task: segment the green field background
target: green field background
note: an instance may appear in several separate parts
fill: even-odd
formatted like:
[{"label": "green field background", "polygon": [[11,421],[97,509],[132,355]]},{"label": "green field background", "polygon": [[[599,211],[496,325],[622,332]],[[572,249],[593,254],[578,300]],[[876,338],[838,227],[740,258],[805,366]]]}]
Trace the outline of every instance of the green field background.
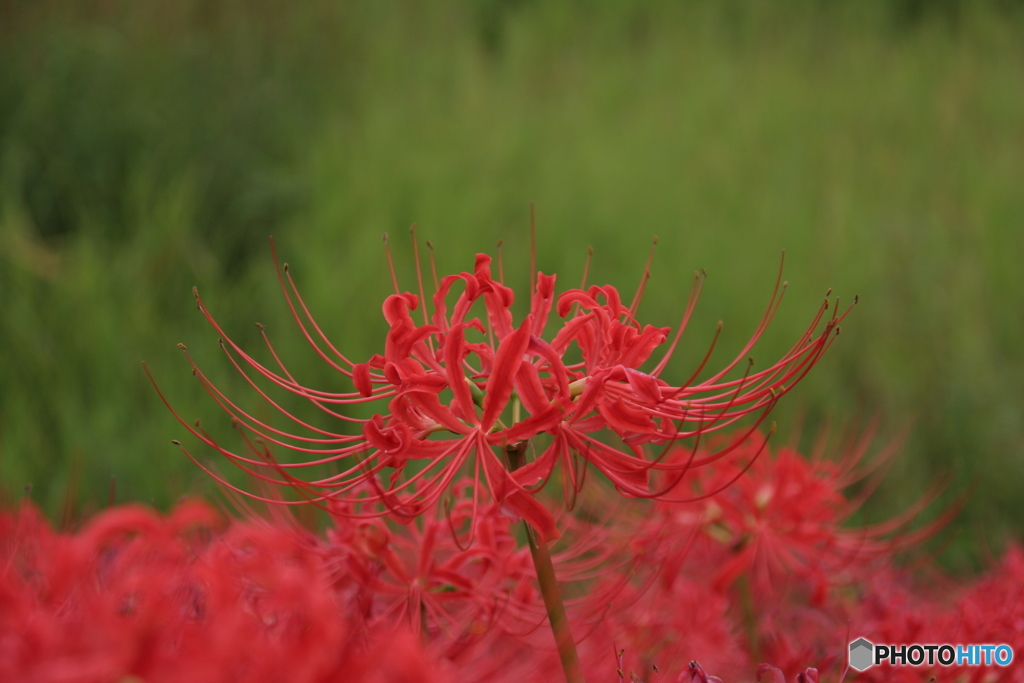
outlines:
[{"label": "green field background", "polygon": [[303,344],[278,292],[267,237],[272,234],[325,331],[356,360],[382,350],[384,327],[379,305],[391,289],[380,235],[389,232],[401,285],[415,288],[408,226],[433,243],[443,273],[471,268],[474,254],[504,240],[507,280],[521,291],[528,274],[530,201],[537,207],[539,267],[575,287],[589,246],[595,249],[590,279],[634,291],[654,235],[660,239],[640,316],[645,323],[676,324],[695,269],[707,270],[706,289],[669,378],[684,379],[707,347],[719,319],[726,323],[712,366],[739,349],[758,324],[785,248],[786,301],[753,356],[763,368],[800,335],[829,287],[845,301],[861,296],[834,349],[776,412],[781,437],[810,439],[821,429],[876,425],[879,449],[902,434],[905,440],[861,518],[876,521],[905,508],[936,485],[946,486],[932,513],[968,495],[968,505],[942,537],[955,563],[970,562],[1024,531],[1024,291],[1018,271],[1024,257],[1024,14],[1015,2],[516,2],[140,1],[0,3],[0,476],[9,502],[28,496],[67,521],[115,501],[170,502],[216,489],[169,441],[185,437],[145,378],[143,360],[181,413],[231,440],[228,421],[197,384],[175,344],[182,342],[232,397],[273,420],[231,368],[192,302],[194,284],[230,335],[257,351],[261,344],[254,322],[263,322],[298,378],[321,388],[347,389]]}]

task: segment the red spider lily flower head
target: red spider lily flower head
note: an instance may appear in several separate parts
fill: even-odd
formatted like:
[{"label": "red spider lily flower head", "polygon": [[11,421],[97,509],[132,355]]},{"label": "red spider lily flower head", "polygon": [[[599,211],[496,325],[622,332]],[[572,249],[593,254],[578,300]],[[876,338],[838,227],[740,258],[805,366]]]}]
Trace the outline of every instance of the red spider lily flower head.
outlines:
[{"label": "red spider lily flower head", "polygon": [[[963,641],[973,643],[1004,642],[1012,646],[1016,653],[1024,652],[1024,550],[1018,545],[1012,545],[1007,548],[1001,561],[959,599],[957,612],[960,618],[958,625],[957,637]],[[1018,673],[1018,680],[1024,680],[1024,673]]]},{"label": "red spider lily flower head", "polygon": [[[1024,646],[1024,555],[1018,546],[1010,545],[998,563],[968,585],[959,585],[945,577],[929,575],[927,582],[913,581],[905,573],[892,570],[879,572],[861,590],[862,594],[853,607],[849,632],[860,634],[874,642],[895,643],[1005,643],[1019,654]],[[1023,682],[1024,671],[1021,667],[975,666],[955,662],[952,666],[924,665],[918,667],[894,666],[884,663],[857,674],[857,679],[880,683],[928,680],[934,676],[937,680]]]},{"label": "red spider lily flower head", "polygon": [[[626,650],[641,667],[642,673],[657,668],[668,674],[680,672],[685,667],[685,676],[678,679],[689,681],[694,673],[704,670],[691,668],[687,665],[696,655],[704,665],[729,680],[735,680],[744,672],[749,661],[736,628],[729,616],[729,600],[698,581],[680,578],[670,584],[654,581],[647,587],[629,585],[616,596],[616,602],[625,605],[620,613],[604,620],[583,646],[599,651],[609,643]],[[604,657],[594,656],[589,649],[582,653],[592,659],[604,662]],[[602,678],[596,675],[587,678]]]},{"label": "red spider lily flower head", "polygon": [[[760,597],[770,601],[782,588],[808,590],[810,602],[823,606],[832,587],[855,582],[870,567],[930,538],[956,514],[959,508],[952,507],[930,523],[910,531],[908,527],[932,499],[928,495],[904,513],[882,523],[855,528],[844,525],[864,500],[847,498],[843,491],[869,474],[869,468],[857,466],[871,445],[873,429],[858,440],[841,446],[842,461],[826,459],[824,433],[814,456],[808,458],[787,446],[772,453],[765,436],[756,433],[736,444],[731,459],[713,459],[713,455],[676,450],[668,460],[708,462],[676,489],[686,489],[692,500],[703,500],[702,512],[665,505],[661,510],[677,526],[699,529],[701,536],[713,544],[717,567],[713,586],[723,591],[741,577],[751,578]],[[875,461],[884,462],[895,450],[894,446]],[[675,490],[675,497],[683,497],[683,490]],[[865,496],[875,487],[868,485]]]},{"label": "red spider lily flower head", "polygon": [[[45,525],[25,535],[4,533],[3,565],[9,569],[0,579],[7,603],[0,612],[13,608],[23,622],[13,632],[7,623],[0,625],[5,653],[0,666],[2,680],[118,680],[131,674],[164,681],[157,673],[174,655],[192,654],[202,618],[212,616],[188,570],[193,552],[203,550],[204,543],[194,545],[187,540],[184,527],[173,518],[165,520],[143,506],[133,505],[105,511],[75,536],[52,533]],[[205,655],[193,659],[189,664],[201,669],[206,666]],[[18,526],[32,520],[21,514]],[[213,517],[207,509],[204,515],[209,521]]]},{"label": "red spider lily flower head", "polygon": [[[352,519],[357,510],[344,510],[333,504],[335,526],[328,531],[329,557],[339,594],[351,596],[349,611],[360,616],[367,629],[391,628],[401,624],[449,658],[491,630],[513,603],[528,595],[532,604],[533,569],[528,550],[519,547],[500,508],[488,500],[473,511],[473,482],[461,481],[452,486],[452,497],[408,525],[395,526],[380,518]],[[459,544],[459,535],[465,536],[470,525],[475,525],[475,543],[469,546]]]},{"label": "red spider lily flower head", "polygon": [[233,681],[321,683],[340,680],[439,683],[434,661],[407,628],[391,629],[384,633],[355,628],[331,582],[330,567],[317,540],[289,526],[264,523],[234,523],[223,530],[217,515],[202,503],[183,503],[165,518],[137,504],[103,511],[78,533],[55,533],[34,509],[25,506],[17,515],[0,511],[0,681]]},{"label": "red spider lily flower head", "polygon": [[[328,559],[334,573],[336,590],[346,601],[346,610],[361,619],[367,631],[403,625],[430,645],[431,650],[449,659],[473,656],[461,654],[484,641],[492,645],[507,641],[543,648],[550,637],[541,627],[547,617],[529,550],[516,541],[506,515],[493,500],[478,501],[474,510],[475,486],[471,480],[456,481],[449,496],[408,525],[397,525],[383,518],[353,519],[359,510],[335,510],[335,526],[328,531]],[[600,512],[589,512],[582,518],[564,513],[555,520],[562,534],[555,547],[552,558],[570,617],[581,633],[593,631],[623,594],[627,597],[655,570],[646,564],[656,546],[647,535],[643,544],[636,542],[631,533],[636,527],[611,521],[612,504]],[[476,539],[470,546],[459,541],[472,535]]]},{"label": "red spider lily flower head", "polygon": [[[832,341],[844,314],[827,316],[827,299],[791,350],[772,366],[754,373],[746,357],[781,303],[784,286],[778,280],[763,320],[739,355],[713,376],[697,382],[708,358],[686,382],[675,386],[660,378],[696,305],[704,277],[697,275],[678,330],[639,324],[635,315],[649,270],[628,307],[613,286],[593,286],[556,293],[556,276],[531,272],[529,312],[517,321],[512,312],[515,294],[493,271],[491,257],[478,253],[473,270],[437,279],[428,312],[417,255],[418,294],[401,291],[392,267],[395,293],[384,301],[383,314],[390,327],[382,353],[363,363],[352,362],[333,347],[312,317],[286,265],[277,269],[284,295],[305,338],[328,365],[352,380],[353,392],[332,393],[299,385],[267,343],[277,367],[265,366],[228,338],[196,293],[197,306],[222,337],[224,351],[255,388],[296,427],[290,432],[260,422],[219,391],[193,362],[193,370],[216,401],[231,415],[250,452],[236,453],[216,443],[206,432],[181,421],[200,439],[259,480],[298,490],[308,502],[359,504],[371,499],[381,505],[376,513],[408,521],[430,510],[463,473],[484,484],[497,503],[530,523],[543,543],[559,535],[552,515],[533,495],[561,464],[563,485],[570,506],[590,465],[608,477],[622,495],[657,498],[666,492],[651,487],[651,470],[669,471],[677,482],[694,463],[667,463],[662,458],[669,444],[729,426],[750,413],[759,425],[780,397],[807,373]],[[359,427],[359,434],[334,433],[315,427],[291,413],[261,388],[265,383],[295,395],[341,421]],[[344,414],[344,405],[367,402],[381,405],[381,412],[364,421]],[[327,464],[339,468],[333,475],[300,479],[297,468]],[[270,447],[289,449],[303,455],[305,462],[283,463],[274,458]],[[582,353],[582,362],[567,361],[570,346]],[[539,444],[536,458],[526,462],[535,438]],[[737,368],[746,368],[741,377],[728,379]],[[659,360],[653,354],[668,343]]]},{"label": "red spider lily flower head", "polygon": [[810,605],[797,591],[793,591],[785,603],[761,609],[755,614],[749,615],[748,636],[751,640],[749,647],[759,658],[768,659],[777,670],[801,681],[799,677],[803,671],[805,678],[808,662],[823,670],[833,671],[844,663],[842,655],[850,627],[848,607],[838,598],[825,605]]}]

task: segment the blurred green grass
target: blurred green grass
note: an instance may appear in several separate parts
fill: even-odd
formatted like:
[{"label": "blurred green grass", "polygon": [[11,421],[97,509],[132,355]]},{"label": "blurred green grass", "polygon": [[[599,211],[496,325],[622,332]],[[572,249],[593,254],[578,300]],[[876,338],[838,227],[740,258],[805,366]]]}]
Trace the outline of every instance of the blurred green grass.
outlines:
[{"label": "blurred green grass", "polygon": [[726,324],[718,360],[739,348],[756,326],[785,247],[788,299],[754,356],[765,363],[781,354],[803,329],[827,289],[862,300],[833,350],[775,415],[783,428],[801,421],[808,437],[821,425],[880,419],[879,444],[910,425],[909,436],[867,516],[876,519],[908,506],[942,476],[952,480],[947,498],[974,491],[957,523],[959,558],[982,537],[996,542],[1024,531],[1018,503],[1024,487],[1024,296],[1017,271],[1024,256],[1024,17],[1015,3],[822,2],[544,3],[527,1],[350,3],[261,1],[96,2],[0,3],[0,375],[0,474],[8,497],[21,497],[24,486],[52,514],[104,505],[114,477],[117,497],[166,505],[184,493],[209,493],[211,484],[168,441],[183,435],[149,386],[139,362],[145,359],[174,405],[223,434],[228,428],[174,346],[180,340],[233,397],[249,396],[194,307],[189,287],[196,284],[225,329],[255,348],[260,342],[252,322],[263,321],[301,380],[340,387],[298,337],[277,290],[266,239],[271,232],[328,334],[355,359],[379,351],[384,328],[378,305],[390,290],[379,235],[390,231],[404,287],[414,287],[406,230],[412,222],[436,245],[441,270],[469,269],[472,255],[504,239],[509,278],[526,279],[528,201],[537,202],[540,268],[577,283],[588,244],[596,249],[591,277],[631,291],[640,276],[652,234],[659,237],[654,274],[640,314],[652,323],[675,324],[696,268],[710,274],[675,374],[685,378],[721,318]]}]

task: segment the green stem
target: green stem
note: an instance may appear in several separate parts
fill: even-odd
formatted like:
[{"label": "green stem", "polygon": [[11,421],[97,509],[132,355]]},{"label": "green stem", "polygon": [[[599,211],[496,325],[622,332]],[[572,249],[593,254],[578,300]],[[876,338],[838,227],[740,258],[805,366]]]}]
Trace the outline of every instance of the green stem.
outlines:
[{"label": "green stem", "polygon": [[[585,683],[578,655],[561,595],[550,554],[546,545],[538,542],[534,531],[527,521],[523,521],[540,589],[565,675],[567,683]],[[506,448],[509,459],[510,469],[514,471],[524,464],[525,454],[528,442],[524,441]]]},{"label": "green stem", "polygon": [[758,636],[757,617],[755,610],[754,599],[753,593],[747,576],[740,576],[737,581],[737,585],[742,606],[744,626],[746,628],[750,651],[753,656],[753,660],[760,661],[760,641]]}]

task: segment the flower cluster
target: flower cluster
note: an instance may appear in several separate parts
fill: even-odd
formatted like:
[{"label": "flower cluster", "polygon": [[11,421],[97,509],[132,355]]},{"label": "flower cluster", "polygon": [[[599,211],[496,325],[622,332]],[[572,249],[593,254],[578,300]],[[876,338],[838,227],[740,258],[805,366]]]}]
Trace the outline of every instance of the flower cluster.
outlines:
[{"label": "flower cluster", "polygon": [[[790,447],[782,448],[767,456],[767,439],[755,434],[736,446],[732,458],[698,470],[683,487],[697,506],[675,506],[662,503],[659,507],[662,514],[680,529],[692,527],[698,530],[707,552],[718,555],[713,583],[724,590],[742,576],[754,582],[751,588],[760,593],[772,593],[772,584],[798,578],[813,589],[807,597],[815,604],[824,604],[831,589],[844,584],[870,563],[883,560],[928,538],[950,521],[959,508],[952,507],[930,524],[909,532],[905,527],[932,501],[928,496],[900,516],[875,525],[853,528],[845,526],[862,501],[851,501],[842,494],[844,489],[868,476],[857,467],[871,443],[871,431],[858,442],[844,445],[844,462],[829,461],[820,451],[810,460]],[[677,451],[672,459],[691,460],[692,454]]]},{"label": "flower cluster", "polygon": [[[579,495],[588,467],[596,468],[626,497],[663,498],[701,461],[668,462],[664,457],[673,444],[729,427],[746,415],[755,415],[751,431],[759,426],[779,399],[808,372],[832,341],[842,318],[826,299],[794,346],[773,365],[755,372],[748,354],[776,312],[786,286],[779,277],[766,311],[753,336],[733,360],[701,380],[710,353],[686,381],[673,385],[662,377],[693,311],[704,279],[698,273],[678,329],[640,324],[636,316],[644,284],[628,306],[613,286],[590,286],[556,293],[556,276],[532,272],[528,314],[516,322],[513,315],[514,291],[493,275],[491,257],[479,254],[472,271],[436,279],[429,313],[417,259],[419,295],[395,289],[382,308],[389,327],[383,353],[357,364],[338,352],[316,324],[286,265],[277,272],[287,302],[304,337],[329,366],[352,381],[352,392],[333,393],[300,385],[284,365],[263,333],[277,367],[264,365],[231,340],[196,293],[197,305],[222,338],[224,351],[257,391],[296,427],[291,431],[274,428],[246,412],[219,390],[194,363],[193,371],[220,406],[230,414],[249,448],[241,453],[228,449],[182,418],[183,425],[258,481],[297,490],[307,502],[356,506],[369,515],[368,500],[378,504],[378,514],[409,521],[432,509],[460,476],[469,476],[479,491],[482,483],[501,507],[529,522],[542,544],[558,536],[553,514],[534,497],[559,468],[568,506]],[[307,401],[358,433],[329,432],[300,419],[269,394],[271,386]],[[377,403],[383,410],[364,420],[344,414],[346,404]],[[299,478],[296,469],[333,464],[338,470],[324,477]],[[271,447],[298,452],[302,461],[285,463],[274,456]],[[722,457],[736,444],[727,444],[706,461]],[[655,485],[651,472],[667,475]]]},{"label": "flower cluster", "polygon": [[[524,638],[545,619],[529,552],[512,534],[505,513],[490,499],[475,511],[472,482],[465,480],[454,484],[450,505],[437,508],[408,525],[394,525],[381,518],[358,519],[358,511],[331,507],[337,524],[328,531],[329,558],[338,591],[352,599],[346,610],[360,619],[367,631],[397,623],[406,624],[411,632],[432,642],[435,649],[452,658],[484,637],[492,639],[499,634]],[[568,601],[569,611],[583,623],[600,618],[621,587],[628,572],[618,573],[628,565],[634,577],[645,571],[641,566],[651,551],[620,535],[623,529],[585,521],[568,515],[560,521],[565,542],[554,558],[562,588],[579,596]],[[593,590],[596,578],[615,576],[598,590]],[[464,546],[460,538],[472,535],[476,541]]]},{"label": "flower cluster", "polygon": [[0,515],[0,681],[107,683],[115,681],[292,681],[309,683],[333,680],[400,681],[434,683],[441,680],[417,639],[404,631],[366,636],[342,611],[342,597],[333,590],[329,566],[322,561],[324,543],[290,525],[237,522],[226,528],[205,503],[183,503],[166,519],[139,505],[128,505],[101,513],[77,534],[55,533],[32,506]]},{"label": "flower cluster", "polygon": [[[324,536],[307,531],[286,515],[226,523],[205,504],[183,503],[165,518],[136,504],[105,510],[76,533],[55,532],[30,505],[0,515],[0,680],[99,682],[136,680],[409,682],[559,680],[557,655],[538,627],[544,615],[531,564],[510,533],[499,505],[485,497],[473,517],[471,481],[459,480],[448,513],[436,510],[407,525],[358,516],[358,510],[338,510]],[[807,459],[788,449],[771,450],[757,434],[736,446],[740,460],[759,456],[740,486],[682,515],[678,506],[632,500],[592,525],[583,520],[619,498],[590,486],[577,515],[557,520],[565,533],[553,556],[561,580],[580,582],[579,599],[569,604],[586,679],[656,683],[758,680],[762,683],[840,681],[844,675],[846,646],[853,635],[881,642],[1006,642],[1019,652],[1024,648],[1024,553],[1013,547],[984,576],[964,584],[894,569],[893,556],[923,532],[842,527],[836,522],[853,504],[840,487],[855,476],[829,459]],[[856,678],[869,681],[966,680],[1024,681],[1020,669],[873,667]],[[701,470],[697,490],[730,473],[735,464],[717,460]],[[473,547],[458,546],[471,522],[478,525]],[[759,521],[774,529],[770,538],[753,536]],[[615,561],[644,549],[635,562]],[[821,568],[835,570],[822,587]],[[692,456],[679,449],[669,459]]]}]

